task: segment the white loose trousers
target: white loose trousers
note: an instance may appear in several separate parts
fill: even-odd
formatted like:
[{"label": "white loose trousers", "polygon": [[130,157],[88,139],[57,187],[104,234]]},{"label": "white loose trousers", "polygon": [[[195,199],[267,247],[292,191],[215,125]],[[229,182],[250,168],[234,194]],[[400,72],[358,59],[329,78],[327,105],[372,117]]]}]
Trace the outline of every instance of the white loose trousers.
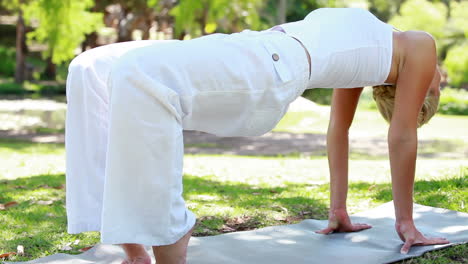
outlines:
[{"label": "white loose trousers", "polygon": [[124,243],[138,243],[146,245],[166,245],[175,243],[192,228],[196,218],[186,207],[182,195],[183,130],[198,130],[221,136],[257,136],[270,131],[287,111],[288,105],[304,91],[308,83],[309,67],[305,51],[297,41],[280,32],[270,31],[244,31],[230,35],[216,34],[187,41],[143,41],[113,44],[88,51],[77,57],[70,65],[67,83],[67,95],[68,105],[66,126],[67,184],[67,201],[68,232],[101,231],[101,243],[117,244]]}]

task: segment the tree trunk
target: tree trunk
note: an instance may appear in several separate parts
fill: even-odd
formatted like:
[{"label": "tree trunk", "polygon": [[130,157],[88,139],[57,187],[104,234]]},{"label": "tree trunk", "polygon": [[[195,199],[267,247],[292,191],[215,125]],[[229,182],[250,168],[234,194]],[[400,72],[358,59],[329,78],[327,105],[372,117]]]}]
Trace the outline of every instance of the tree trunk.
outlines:
[{"label": "tree trunk", "polygon": [[16,59],[15,78],[15,82],[19,84],[23,83],[25,79],[25,51],[24,47],[25,43],[25,27],[21,8],[18,14],[17,26],[16,31]]},{"label": "tree trunk", "polygon": [[98,45],[97,41],[98,37],[97,32],[93,32],[89,34],[88,33],[85,37],[85,40],[81,43],[81,47],[83,53],[85,51],[89,48],[88,47],[92,49],[93,48],[97,47]]},{"label": "tree trunk", "polygon": [[56,78],[56,66],[52,61],[52,57],[48,57],[46,63],[47,61],[47,64],[45,70],[43,74],[44,79],[51,80],[55,80]]},{"label": "tree trunk", "polygon": [[278,22],[278,24],[281,24],[286,23],[287,4],[287,0],[279,0],[277,16]]},{"label": "tree trunk", "polygon": [[206,28],[207,21],[208,17],[209,6],[205,6],[204,11],[203,9],[202,16],[201,16],[199,21],[200,23],[200,27],[202,35],[207,35]]},{"label": "tree trunk", "polygon": [[118,37],[117,42],[122,42],[131,41],[132,39],[132,25],[134,18],[132,18],[129,14],[132,10],[129,8],[125,7],[121,5],[122,11],[121,18],[118,25]]}]

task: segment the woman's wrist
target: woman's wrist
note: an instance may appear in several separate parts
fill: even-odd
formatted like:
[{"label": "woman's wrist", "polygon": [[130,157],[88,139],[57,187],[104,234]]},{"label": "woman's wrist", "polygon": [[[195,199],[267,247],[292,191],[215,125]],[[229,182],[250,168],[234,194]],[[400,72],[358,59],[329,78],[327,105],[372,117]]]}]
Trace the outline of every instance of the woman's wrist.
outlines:
[{"label": "woman's wrist", "polygon": [[[336,188],[338,186],[334,186],[336,187],[331,189],[330,202],[330,212],[335,211],[345,211],[347,210],[346,201],[346,191],[345,191],[339,189],[344,189],[342,185],[341,188]],[[347,188],[347,186],[344,187]]]},{"label": "woman's wrist", "polygon": [[416,227],[413,220],[412,219],[410,220],[404,219],[406,220],[396,220],[395,224],[395,228],[397,232],[404,232],[408,230],[409,229],[415,229]]},{"label": "woman's wrist", "polygon": [[342,206],[338,207],[331,207],[329,210],[330,213],[335,212],[347,211],[347,210],[346,206]]},{"label": "woman's wrist", "polygon": [[396,225],[414,225],[414,220],[411,218],[397,218],[395,222]]}]

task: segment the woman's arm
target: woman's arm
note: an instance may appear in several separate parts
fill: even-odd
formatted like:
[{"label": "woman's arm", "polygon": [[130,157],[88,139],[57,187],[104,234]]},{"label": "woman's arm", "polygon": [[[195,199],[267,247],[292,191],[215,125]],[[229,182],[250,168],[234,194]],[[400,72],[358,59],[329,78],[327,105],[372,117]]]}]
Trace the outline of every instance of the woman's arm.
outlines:
[{"label": "woman's arm", "polygon": [[346,205],[348,186],[348,154],[349,150],[348,143],[348,132],[353,120],[359,97],[363,88],[356,88],[352,89],[334,89],[332,99],[330,119],[327,135],[327,146],[330,175],[330,201],[329,226],[317,233],[327,234],[334,231],[343,232],[357,231],[371,227],[369,225],[361,224],[351,224],[347,214]]},{"label": "woman's arm", "polygon": [[429,87],[433,79],[437,61],[435,43],[431,36],[422,32],[406,32],[404,37],[405,39],[404,53],[406,54],[397,82],[394,111],[389,130],[388,139],[392,181],[392,187],[396,219],[396,229],[401,238],[405,243],[401,250],[402,253],[407,253],[412,245],[417,244],[425,244],[446,243],[446,240],[438,239],[427,239],[418,232],[414,225],[412,214],[413,210],[413,191],[417,150],[417,119]]},{"label": "woman's arm", "polygon": [[353,89],[335,89],[333,92],[329,125],[327,135],[327,146],[330,175],[330,210],[345,209],[346,211],[346,202],[348,186],[348,154],[349,150],[348,141],[348,132],[354,117],[355,112],[362,89],[363,88],[357,88]]}]

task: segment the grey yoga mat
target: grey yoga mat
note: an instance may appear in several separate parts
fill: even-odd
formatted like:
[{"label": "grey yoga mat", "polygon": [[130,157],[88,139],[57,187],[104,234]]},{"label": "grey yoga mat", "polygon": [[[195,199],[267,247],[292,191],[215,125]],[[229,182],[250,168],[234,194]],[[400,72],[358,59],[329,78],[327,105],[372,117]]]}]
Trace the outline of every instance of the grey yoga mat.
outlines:
[{"label": "grey yoga mat", "polygon": [[[389,202],[373,209],[351,216],[353,222],[370,223],[374,228],[355,233],[339,233],[327,235],[316,235],[313,231],[326,227],[327,220],[305,220],[297,224],[268,227],[256,230],[231,233],[207,237],[192,237],[189,245],[188,256],[188,264],[254,264],[293,263],[297,264],[306,263],[359,263],[364,264],[387,263],[421,255],[425,252],[468,241],[468,214],[444,209],[414,204],[414,218],[417,226],[423,234],[433,237],[438,236],[445,237],[450,240],[451,244],[447,245],[413,247],[407,256],[399,253],[402,243],[394,229],[394,216],[393,203]],[[56,254],[30,261],[17,263],[56,263],[64,264],[113,263],[120,264],[124,257],[124,252],[120,247],[115,245],[98,244],[86,252],[78,255]],[[151,247],[147,246],[148,253],[152,256]]]}]

